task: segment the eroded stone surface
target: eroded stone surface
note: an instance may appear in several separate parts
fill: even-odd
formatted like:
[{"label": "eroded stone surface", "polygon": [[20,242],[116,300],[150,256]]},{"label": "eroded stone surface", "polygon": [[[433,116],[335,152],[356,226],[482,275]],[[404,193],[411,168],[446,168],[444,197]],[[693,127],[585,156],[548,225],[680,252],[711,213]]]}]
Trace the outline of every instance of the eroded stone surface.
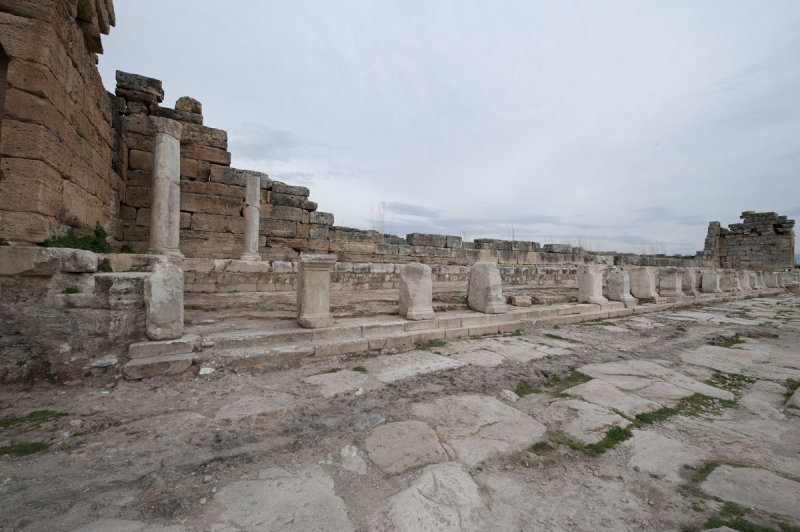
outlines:
[{"label": "eroded stone surface", "polygon": [[364,364],[370,375],[374,376],[379,382],[390,383],[403,379],[427,373],[458,368],[466,365],[465,363],[424,351],[414,351],[370,360]]},{"label": "eroded stone surface", "polygon": [[273,468],[260,471],[257,480],[238,481],[223,487],[214,499],[221,507],[220,524],[231,524],[249,530],[289,530],[306,531],[311,530],[335,532],[353,530],[342,499],[335,494],[333,480],[318,467],[310,466],[295,471],[281,468]]},{"label": "eroded stone surface", "polygon": [[470,365],[491,368],[496,367],[503,363],[506,359],[505,357],[496,353],[486,350],[479,350],[456,354],[450,357],[459,361]]},{"label": "eroded stone surface", "polygon": [[686,465],[697,466],[705,460],[707,453],[698,447],[681,442],[661,435],[651,431],[634,430],[632,438],[622,445],[631,453],[628,463],[631,467],[649,474],[657,478],[664,478],[673,482],[679,482],[683,480],[679,473]]},{"label": "eroded stone surface", "polygon": [[447,461],[448,457],[438,440],[436,432],[425,422],[411,420],[378,426],[372,430],[366,440],[365,445],[370,460],[385,472],[394,474],[429,464]]},{"label": "eroded stone surface", "polygon": [[561,431],[582,444],[588,444],[597,443],[605,437],[607,431],[614,427],[626,427],[631,423],[621,416],[605,408],[583,401],[575,399],[555,401],[548,406],[542,414],[541,420],[552,430]]},{"label": "eroded stone surface", "polygon": [[701,485],[701,489],[710,495],[718,497],[724,500],[778,514],[791,516],[796,519],[800,519],[800,483],[784,478],[764,469],[754,468],[740,468],[726,465],[722,465],[715,469]]},{"label": "eroded stone surface", "polygon": [[491,397],[476,395],[465,395],[444,397],[431,402],[417,404],[412,407],[412,414],[433,424],[441,441],[459,461],[469,466],[475,465],[483,460],[496,455],[509,453],[523,449],[539,440],[547,430],[543,425],[529,416]]},{"label": "eroded stone surface", "polygon": [[220,419],[240,420],[252,416],[258,415],[277,414],[287,411],[292,405],[294,400],[292,395],[281,392],[267,392],[261,395],[247,395],[224,406],[215,412],[215,418]]},{"label": "eroded stone surface", "polygon": [[306,377],[303,382],[317,386],[320,392],[324,397],[329,398],[344,394],[351,394],[359,390],[367,391],[377,389],[383,384],[370,374],[361,372],[347,370],[343,370],[333,373],[325,373]]},{"label": "eroded stone surface", "polygon": [[634,417],[640,413],[658,410],[662,405],[656,402],[648,400],[631,393],[622,392],[619,388],[599,379],[594,379],[590,381],[568,389],[563,392],[608,409],[616,410],[628,417]]},{"label": "eroded stone surface", "polygon": [[477,485],[461,465],[454,463],[444,463],[426,467],[417,481],[405,490],[392,497],[389,503],[388,520],[394,530],[411,532],[422,531],[461,531],[481,529],[480,515],[485,505]]}]

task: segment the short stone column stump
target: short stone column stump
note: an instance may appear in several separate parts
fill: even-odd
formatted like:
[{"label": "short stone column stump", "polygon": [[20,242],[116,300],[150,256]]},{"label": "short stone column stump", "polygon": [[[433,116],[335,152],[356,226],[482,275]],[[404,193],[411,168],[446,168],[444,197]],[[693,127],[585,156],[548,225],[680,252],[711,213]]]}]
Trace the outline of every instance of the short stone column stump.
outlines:
[{"label": "short stone column stump", "polygon": [[402,267],[399,274],[400,280],[399,314],[409,320],[422,320],[433,319],[434,315],[432,304],[432,288],[431,267],[420,263],[410,263]]},{"label": "short stone column stump", "polygon": [[318,254],[300,255],[297,282],[297,321],[300,326],[306,328],[318,328],[332,326],[333,318],[330,312],[330,272],[337,259],[336,255]]}]

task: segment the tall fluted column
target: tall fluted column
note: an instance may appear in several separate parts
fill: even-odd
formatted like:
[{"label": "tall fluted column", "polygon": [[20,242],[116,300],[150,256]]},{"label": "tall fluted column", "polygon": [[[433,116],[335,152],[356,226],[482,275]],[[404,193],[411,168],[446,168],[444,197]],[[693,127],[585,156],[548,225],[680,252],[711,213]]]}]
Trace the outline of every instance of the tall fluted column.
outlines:
[{"label": "tall fluted column", "polygon": [[150,250],[155,252],[180,255],[179,243],[180,225],[180,139],[183,126],[177,121],[161,117],[151,117],[155,132],[152,198],[151,203]]}]

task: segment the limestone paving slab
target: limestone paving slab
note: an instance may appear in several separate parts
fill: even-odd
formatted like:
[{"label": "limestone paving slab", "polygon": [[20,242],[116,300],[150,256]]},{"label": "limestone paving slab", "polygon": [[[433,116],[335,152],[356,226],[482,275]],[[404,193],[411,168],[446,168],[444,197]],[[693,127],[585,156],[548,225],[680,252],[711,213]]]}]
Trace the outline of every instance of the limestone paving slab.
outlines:
[{"label": "limestone paving slab", "polygon": [[217,419],[229,419],[233,421],[238,421],[253,416],[260,415],[279,414],[284,412],[291,408],[295,402],[295,397],[289,394],[282,392],[267,392],[260,395],[246,395],[218,409],[214,416]]},{"label": "limestone paving slab", "polygon": [[781,381],[791,378],[800,379],[800,370],[772,364],[760,353],[742,349],[733,349],[717,346],[707,345],[679,354],[683,362],[707,367],[728,373],[743,374],[758,378]]},{"label": "limestone paving slab", "polygon": [[408,488],[393,496],[389,501],[387,523],[376,524],[375,529],[388,529],[411,532],[424,531],[460,531],[485,530],[480,516],[486,505],[480,493],[478,486],[460,464],[449,462],[426,467],[419,479]]},{"label": "limestone paving slab", "polygon": [[683,374],[650,361],[636,360],[628,360],[601,364],[592,364],[581,367],[578,371],[594,378],[603,380],[623,390],[636,392],[647,399],[649,394],[638,392],[658,382],[662,382],[692,392],[686,395],[697,393],[720,399],[733,400],[735,396],[730,392],[705,384]]},{"label": "limestone paving slab", "polygon": [[369,360],[363,364],[370,374],[379,381],[387,384],[424,374],[464,367],[466,363],[424,351],[412,351],[406,353],[384,356]]},{"label": "limestone paving slab", "polygon": [[219,525],[230,524],[248,530],[287,530],[306,531],[310,530],[336,532],[353,530],[343,500],[335,494],[333,481],[319,466],[310,466],[294,470],[279,468],[272,468],[261,471],[257,480],[240,480],[224,487],[216,494],[215,501],[219,507],[217,521]]},{"label": "limestone paving slab", "polygon": [[702,490],[710,495],[745,506],[757,508],[772,513],[791,516],[795,519],[800,519],[800,483],[784,478],[764,469],[756,468],[742,468],[723,465],[715,469],[700,486]]},{"label": "limestone paving slab", "polygon": [[119,532],[182,532],[186,529],[183,525],[177,525],[165,526],[138,521],[119,519],[101,519],[90,523],[73,530],[73,532],[106,532],[110,531]]},{"label": "limestone paving slab", "polygon": [[440,398],[434,401],[415,404],[412,408],[412,415],[428,422],[434,426],[440,440],[449,454],[465,465],[473,466],[488,458],[498,455],[510,453],[524,449],[541,439],[546,430],[545,426],[522,412],[501,402],[495,398],[481,395],[454,395]]},{"label": "limestone paving slab", "polygon": [[388,473],[394,474],[425,465],[448,461],[448,456],[442,447],[436,433],[428,424],[421,421],[408,420],[378,426],[371,431],[365,442],[365,447],[369,457],[379,468]]},{"label": "limestone paving slab", "polygon": [[634,417],[638,414],[657,410],[664,405],[641,397],[631,393],[625,393],[615,386],[599,379],[592,380],[563,391],[565,393],[583,400],[609,409],[618,411],[628,417]]},{"label": "limestone paving slab", "polygon": [[499,366],[507,360],[505,356],[486,350],[480,350],[478,351],[470,351],[453,355],[451,358],[469,365],[489,368],[493,368]]},{"label": "limestone paving slab", "polygon": [[696,466],[702,463],[707,457],[707,453],[700,448],[659,434],[652,431],[634,430],[632,438],[622,444],[631,453],[627,464],[633,468],[651,475],[657,478],[662,478],[674,482],[679,482],[683,480],[679,473],[686,465]]},{"label": "limestone paving slab", "polygon": [[326,398],[331,398],[339,395],[352,394],[360,389],[364,391],[369,391],[377,389],[384,385],[371,375],[360,372],[348,370],[343,370],[332,373],[325,373],[306,377],[303,382],[317,386],[319,392]]},{"label": "limestone paving slab", "polygon": [[562,432],[579,442],[583,444],[592,444],[601,441],[605,436],[607,431],[614,427],[625,428],[631,423],[621,416],[603,407],[577,399],[567,399],[551,402],[542,413],[540,419],[547,425],[549,429]]}]

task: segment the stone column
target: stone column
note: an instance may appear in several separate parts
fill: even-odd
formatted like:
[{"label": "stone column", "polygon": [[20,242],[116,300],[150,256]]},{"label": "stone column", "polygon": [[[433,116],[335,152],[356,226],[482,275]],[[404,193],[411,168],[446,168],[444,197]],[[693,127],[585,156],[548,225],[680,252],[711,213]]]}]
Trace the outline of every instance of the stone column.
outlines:
[{"label": "stone column", "polygon": [[746,270],[737,270],[736,274],[738,278],[740,287],[742,291],[747,292],[751,291],[753,287],[751,286],[749,272]]},{"label": "stone column", "polygon": [[721,272],[720,277],[720,287],[723,292],[740,292],[741,288],[739,283],[739,279],[734,270],[725,269]]},{"label": "stone column", "polygon": [[684,296],[682,289],[682,277],[681,272],[670,269],[659,271],[659,295],[662,297],[666,297],[679,298]]},{"label": "stone column", "polygon": [[609,271],[607,277],[607,289],[608,299],[623,302],[626,307],[634,306],[637,300],[630,294],[630,279],[629,272],[625,270],[615,268]]},{"label": "stone column", "polygon": [[657,297],[654,270],[650,267],[637,267],[629,270],[632,295],[639,300],[654,301]]},{"label": "stone column", "polygon": [[508,308],[504,301],[502,294],[502,281],[496,263],[490,262],[475,262],[470,269],[467,287],[467,297],[469,309],[488,314],[499,314],[507,312]]},{"label": "stone column", "polygon": [[757,290],[761,290],[765,288],[763,278],[763,272],[756,272],[753,271],[749,272],[750,276],[750,282],[751,288]]},{"label": "stone column", "polygon": [[180,139],[183,126],[177,121],[161,117],[150,117],[155,130],[154,157],[152,179],[151,219],[150,228],[150,251],[168,254],[180,255],[179,244],[180,220]]},{"label": "stone column", "polygon": [[694,297],[699,296],[698,285],[698,273],[696,268],[684,268],[682,278],[682,290],[686,295]]},{"label": "stone column", "polygon": [[411,263],[402,267],[399,274],[400,280],[399,313],[410,320],[422,320],[433,319],[434,315],[432,304],[432,290],[431,267],[420,263]]},{"label": "stone column", "polygon": [[722,291],[720,287],[720,276],[718,272],[714,270],[707,270],[702,273],[702,293],[721,293]]},{"label": "stone column", "polygon": [[604,304],[609,301],[602,295],[603,279],[602,271],[604,266],[598,265],[579,265],[577,272],[577,279],[579,291],[578,299],[580,303]]},{"label": "stone column", "polygon": [[333,318],[330,312],[330,271],[337,259],[336,255],[311,254],[300,256],[297,278],[297,320],[299,325],[305,328],[314,328],[327,327],[333,325]]},{"label": "stone column", "polygon": [[767,288],[778,288],[778,284],[777,275],[775,272],[765,271],[763,274],[765,284]]},{"label": "stone column", "polygon": [[183,334],[184,326],[184,314],[183,295],[184,275],[181,267],[174,262],[176,257],[162,258],[154,265],[152,273],[145,279],[144,288],[144,295],[146,326],[146,334],[152,340],[164,340],[180,338]]},{"label": "stone column", "polygon": [[258,250],[260,211],[260,189],[261,181],[259,175],[254,173],[247,173],[246,178],[246,191],[244,211],[245,224],[244,231],[244,251],[240,260],[257,261],[261,260]]}]

